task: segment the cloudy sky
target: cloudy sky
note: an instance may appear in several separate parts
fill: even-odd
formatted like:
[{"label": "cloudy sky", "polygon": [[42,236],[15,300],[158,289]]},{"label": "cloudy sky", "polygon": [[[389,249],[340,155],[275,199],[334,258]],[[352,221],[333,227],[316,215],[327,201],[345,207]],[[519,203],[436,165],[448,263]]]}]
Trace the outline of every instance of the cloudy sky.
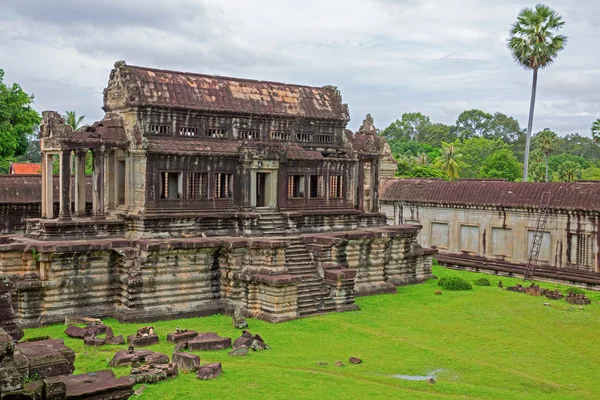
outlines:
[{"label": "cloudy sky", "polygon": [[[102,93],[115,60],[126,60],[129,64],[213,74],[322,86],[330,84],[340,88],[351,113],[350,129],[357,129],[366,113],[372,113],[377,127],[383,128],[406,112],[420,111],[436,121],[451,124],[462,110],[476,108],[492,113],[498,111],[514,116],[526,126],[532,75],[514,64],[505,46],[508,30],[521,8],[536,3],[513,0],[251,0],[0,0],[0,68],[5,69],[5,81],[20,83],[25,90],[36,95],[35,106],[38,110],[74,110],[87,116],[87,123],[102,118]],[[534,131],[549,127],[562,135],[574,132],[589,135],[591,123],[600,116],[600,30],[595,23],[600,12],[600,0],[555,0],[546,2],[567,20],[563,33],[569,36],[569,43],[552,67],[540,72]]]}]

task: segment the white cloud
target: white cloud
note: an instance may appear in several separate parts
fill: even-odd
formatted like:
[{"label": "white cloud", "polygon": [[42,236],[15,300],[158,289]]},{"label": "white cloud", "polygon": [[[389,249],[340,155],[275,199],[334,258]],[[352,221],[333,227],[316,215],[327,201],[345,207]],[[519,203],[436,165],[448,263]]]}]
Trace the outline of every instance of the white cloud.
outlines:
[{"label": "white cloud", "polygon": [[[439,122],[453,123],[460,112],[468,108],[479,108],[491,113],[500,111],[515,117],[525,126],[529,105],[531,74],[514,65],[505,46],[508,29],[523,5],[522,1],[429,0],[307,0],[302,2],[282,0],[170,0],[109,0],[102,2],[75,0],[4,0],[4,9],[0,19],[0,67],[6,70],[6,80],[19,82],[28,92],[35,92],[37,109],[75,110],[94,119],[101,118],[102,91],[115,60],[124,59],[131,64],[313,85],[333,84],[339,86],[351,112],[351,128],[356,129],[367,112],[373,113],[377,127],[383,128],[404,112],[419,111]],[[534,128],[538,130],[548,126],[562,134],[578,131],[586,135],[600,108],[600,69],[597,64],[597,50],[600,46],[600,37],[592,16],[600,13],[600,4],[595,0],[557,1],[548,4],[564,16],[569,43],[552,68],[541,71]]]}]

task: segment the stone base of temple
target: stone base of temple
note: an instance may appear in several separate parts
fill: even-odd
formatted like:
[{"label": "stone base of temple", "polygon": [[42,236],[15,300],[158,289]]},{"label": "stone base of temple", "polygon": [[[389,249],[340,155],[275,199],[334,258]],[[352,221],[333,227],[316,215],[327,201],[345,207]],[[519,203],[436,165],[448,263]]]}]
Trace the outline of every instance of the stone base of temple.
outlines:
[{"label": "stone base of temple", "polygon": [[16,235],[3,237],[0,241],[0,275],[7,276],[15,283],[14,307],[17,320],[24,328],[62,322],[66,316],[82,314],[97,317],[114,317],[123,322],[141,322],[204,316],[238,309],[246,316],[273,322],[279,322],[323,313],[356,310],[355,295],[396,293],[396,286],[421,281],[431,277],[431,258],[435,251],[421,248],[417,243],[418,226],[380,226],[353,230],[279,236],[277,228],[264,237],[222,236],[165,239],[89,238],[85,240],[40,240]]}]

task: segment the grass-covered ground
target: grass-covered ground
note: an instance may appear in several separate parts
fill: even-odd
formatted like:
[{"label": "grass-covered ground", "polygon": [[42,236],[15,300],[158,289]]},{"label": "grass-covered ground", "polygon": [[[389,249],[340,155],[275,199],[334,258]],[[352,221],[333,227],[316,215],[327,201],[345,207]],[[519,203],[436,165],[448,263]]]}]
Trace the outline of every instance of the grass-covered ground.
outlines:
[{"label": "grass-covered ground", "polygon": [[[271,350],[250,353],[246,358],[230,358],[227,350],[216,352],[198,352],[202,363],[222,361],[224,373],[217,380],[199,382],[193,374],[180,374],[178,378],[147,387],[139,399],[327,399],[394,398],[575,399],[600,399],[600,293],[588,293],[594,302],[582,310],[563,301],[555,301],[497,289],[498,277],[450,270],[434,266],[434,274],[440,277],[458,275],[472,281],[482,276],[490,279],[492,287],[474,286],[472,291],[433,293],[439,288],[435,279],[424,284],[398,288],[398,294],[357,298],[361,311],[313,317],[275,325],[250,319],[250,330],[261,335],[270,346]],[[108,363],[116,351],[127,346],[84,347],[82,341],[68,338],[63,333],[64,325],[27,330],[27,337],[46,335],[65,339],[65,343],[77,351],[76,374],[109,368]],[[217,315],[211,317],[153,323],[162,343],[150,348],[171,355],[174,346],[166,343],[165,336],[177,326],[200,331],[214,331],[223,336],[238,337],[240,332],[232,328],[230,317]],[[439,369],[435,383],[402,380],[392,375],[422,375]],[[122,325],[113,320],[105,320],[117,334],[132,334],[144,324]],[[364,363],[355,366],[347,361],[350,356],[360,357]],[[505,286],[522,281],[515,279],[501,278]],[[128,368],[115,369],[118,375],[128,374]],[[333,365],[339,360],[345,364],[342,368]],[[559,287],[542,283],[541,287]]]}]

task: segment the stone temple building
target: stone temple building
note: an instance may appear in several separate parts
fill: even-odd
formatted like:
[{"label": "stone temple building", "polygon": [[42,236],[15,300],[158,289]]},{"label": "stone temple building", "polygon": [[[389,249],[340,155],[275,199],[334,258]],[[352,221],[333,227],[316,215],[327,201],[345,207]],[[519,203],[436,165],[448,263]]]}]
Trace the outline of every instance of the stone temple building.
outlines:
[{"label": "stone temple building", "polygon": [[[430,277],[432,250],[422,248],[417,242],[418,226],[386,226],[386,217],[379,209],[380,176],[391,177],[396,167],[384,140],[378,136],[369,115],[357,133],[348,131],[349,111],[336,87],[313,87],[150,69],[117,62],[104,92],[104,119],[74,132],[56,112],[44,112],[40,135],[42,159],[40,218],[25,219],[24,233],[0,236],[0,275],[10,276],[16,285],[15,314],[24,327],[59,321],[69,314],[116,317],[122,321],[140,321],[213,314],[239,308],[247,315],[275,322],[318,313],[356,309],[354,295],[395,292],[396,285],[419,282]],[[91,152],[93,159],[93,176],[86,186],[85,157]],[[52,176],[57,162],[60,173]]]},{"label": "stone temple building", "polygon": [[418,243],[438,250],[437,260],[447,265],[476,270],[487,270],[502,274],[522,274],[526,264],[542,202],[548,202],[548,218],[541,237],[541,246],[535,274],[536,279],[557,280],[596,289],[600,288],[600,230],[600,182],[587,181],[583,182],[537,183],[509,182],[501,180],[460,180],[451,182],[432,179],[384,179],[381,184],[381,210],[387,213],[389,224],[414,224],[422,227]]}]

